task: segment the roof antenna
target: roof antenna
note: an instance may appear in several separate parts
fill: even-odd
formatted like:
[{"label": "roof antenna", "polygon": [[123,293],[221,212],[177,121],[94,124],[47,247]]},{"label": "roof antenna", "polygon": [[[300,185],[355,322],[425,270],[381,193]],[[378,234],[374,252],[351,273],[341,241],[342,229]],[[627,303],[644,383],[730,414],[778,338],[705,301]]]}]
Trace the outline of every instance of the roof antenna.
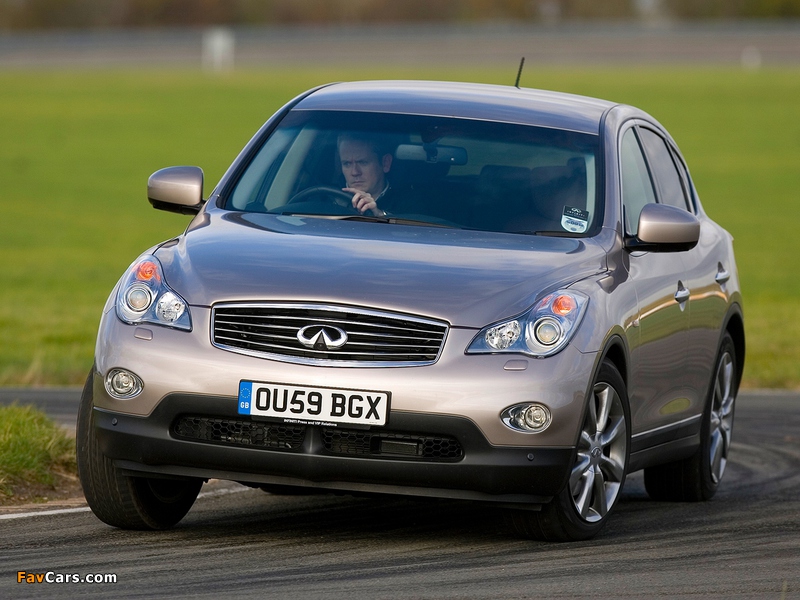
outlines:
[{"label": "roof antenna", "polygon": [[519,84],[523,67],[525,61],[525,57],[523,55],[520,62],[516,80],[515,85],[516,88],[519,89]]}]

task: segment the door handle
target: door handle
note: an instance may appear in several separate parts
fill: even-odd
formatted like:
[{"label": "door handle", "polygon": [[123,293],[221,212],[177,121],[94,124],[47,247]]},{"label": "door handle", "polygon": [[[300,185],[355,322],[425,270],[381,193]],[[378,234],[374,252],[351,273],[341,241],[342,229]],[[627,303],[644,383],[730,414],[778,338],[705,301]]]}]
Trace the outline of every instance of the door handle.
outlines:
[{"label": "door handle", "polygon": [[717,273],[715,277],[716,283],[722,286],[730,279],[730,273],[726,270],[720,265]]},{"label": "door handle", "polygon": [[676,301],[680,304],[682,304],[687,301],[690,297],[690,290],[683,286],[682,282],[679,282],[678,286],[678,290],[675,292],[674,297]]}]

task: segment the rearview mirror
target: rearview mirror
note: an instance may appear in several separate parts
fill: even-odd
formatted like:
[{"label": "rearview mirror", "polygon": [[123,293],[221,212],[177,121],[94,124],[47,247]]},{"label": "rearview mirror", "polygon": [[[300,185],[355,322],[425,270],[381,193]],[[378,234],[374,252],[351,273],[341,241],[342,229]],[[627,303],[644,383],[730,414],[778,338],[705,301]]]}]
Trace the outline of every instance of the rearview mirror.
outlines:
[{"label": "rearview mirror", "polygon": [[692,214],[685,210],[669,205],[651,203],[644,206],[639,217],[638,234],[634,237],[626,238],[625,247],[633,251],[668,252],[684,251],[693,248],[699,240],[700,224],[697,218]]},{"label": "rearview mirror", "polygon": [[193,166],[176,166],[162,169],[154,173],[149,177],[147,187],[148,199],[153,206],[158,209],[183,214],[195,214],[199,212],[204,202],[202,198],[203,188],[203,170]]},{"label": "rearview mirror", "polygon": [[467,164],[467,152],[465,148],[454,146],[450,146],[431,144],[400,144],[395,151],[395,156],[398,160],[417,161],[432,163],[443,163],[453,165],[463,165]]}]

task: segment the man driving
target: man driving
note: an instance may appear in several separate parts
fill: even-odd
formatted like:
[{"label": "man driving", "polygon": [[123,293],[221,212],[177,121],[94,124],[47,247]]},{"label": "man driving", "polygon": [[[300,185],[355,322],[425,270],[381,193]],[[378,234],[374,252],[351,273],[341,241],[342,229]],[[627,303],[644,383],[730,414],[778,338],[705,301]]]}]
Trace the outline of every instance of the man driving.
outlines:
[{"label": "man driving", "polygon": [[377,140],[363,134],[347,133],[338,137],[338,149],[341,167],[346,183],[342,190],[353,194],[352,206],[362,214],[370,213],[381,218],[387,216],[386,207],[391,208],[389,192],[391,188],[386,176],[391,169],[393,154],[381,148]]}]

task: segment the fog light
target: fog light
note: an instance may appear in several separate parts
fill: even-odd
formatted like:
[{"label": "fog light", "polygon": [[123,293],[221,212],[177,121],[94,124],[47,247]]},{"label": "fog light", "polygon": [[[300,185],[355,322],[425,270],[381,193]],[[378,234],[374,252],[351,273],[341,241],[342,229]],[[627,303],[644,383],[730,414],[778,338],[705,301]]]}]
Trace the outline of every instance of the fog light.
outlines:
[{"label": "fog light", "polygon": [[140,378],[133,373],[126,370],[117,368],[109,371],[105,379],[105,387],[109,395],[117,399],[129,399],[138,395],[143,389],[143,384]]},{"label": "fog light", "polygon": [[552,419],[550,411],[546,406],[538,403],[530,403],[512,406],[504,410],[501,414],[501,419],[506,426],[514,430],[529,433],[537,433],[543,431],[548,428],[551,423]]},{"label": "fog light", "polygon": [[522,416],[526,427],[532,430],[538,431],[543,429],[549,424],[550,418],[549,411],[544,406],[538,405],[532,405],[522,411]]}]

